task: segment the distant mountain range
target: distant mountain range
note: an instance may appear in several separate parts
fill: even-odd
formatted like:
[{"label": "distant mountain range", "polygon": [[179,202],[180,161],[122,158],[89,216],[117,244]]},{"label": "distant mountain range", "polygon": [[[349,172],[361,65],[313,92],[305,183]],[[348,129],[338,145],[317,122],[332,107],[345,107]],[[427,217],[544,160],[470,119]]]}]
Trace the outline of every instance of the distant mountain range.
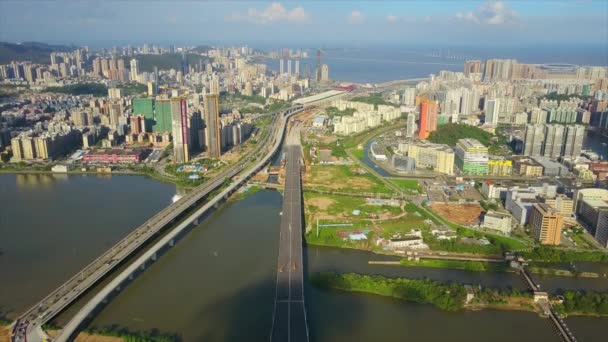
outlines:
[{"label": "distant mountain range", "polygon": [[50,52],[62,52],[71,51],[76,47],[61,45],[51,45],[42,43],[34,42],[11,43],[5,42],[0,42],[0,64],[7,64],[13,61],[30,61],[34,63],[43,63],[50,64]]}]

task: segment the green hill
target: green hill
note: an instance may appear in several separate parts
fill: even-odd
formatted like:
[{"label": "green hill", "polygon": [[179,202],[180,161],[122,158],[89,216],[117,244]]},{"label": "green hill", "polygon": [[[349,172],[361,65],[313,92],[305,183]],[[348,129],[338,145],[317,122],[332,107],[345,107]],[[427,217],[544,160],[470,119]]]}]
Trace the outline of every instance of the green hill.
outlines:
[{"label": "green hill", "polygon": [[64,52],[71,51],[77,47],[73,47],[60,45],[51,45],[35,42],[26,42],[15,44],[16,43],[0,42],[0,64],[6,64],[12,61],[30,61],[36,63],[50,64],[50,52]]}]

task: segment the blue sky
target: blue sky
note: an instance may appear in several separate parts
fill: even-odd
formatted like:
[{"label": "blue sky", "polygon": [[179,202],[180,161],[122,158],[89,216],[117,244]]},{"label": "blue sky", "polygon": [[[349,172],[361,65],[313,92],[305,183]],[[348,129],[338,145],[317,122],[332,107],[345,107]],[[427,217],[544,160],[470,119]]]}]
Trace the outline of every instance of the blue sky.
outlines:
[{"label": "blue sky", "polygon": [[38,41],[55,43],[98,44],[122,44],[142,42],[188,44],[220,43],[281,44],[291,46],[306,44],[331,44],[345,46],[368,44],[493,45],[524,45],[576,43],[608,47],[608,0],[534,1],[309,1],[266,2],[157,0],[105,1],[60,1],[0,0],[0,41]]}]

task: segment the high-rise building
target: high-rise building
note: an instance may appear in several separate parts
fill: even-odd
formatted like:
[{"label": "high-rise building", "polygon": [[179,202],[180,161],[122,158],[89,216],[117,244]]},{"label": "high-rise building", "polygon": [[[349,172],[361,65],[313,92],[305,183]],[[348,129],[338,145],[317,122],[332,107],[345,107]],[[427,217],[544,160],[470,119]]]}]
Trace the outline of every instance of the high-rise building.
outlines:
[{"label": "high-rise building", "polygon": [[296,59],[295,62],[295,68],[294,73],[297,75],[301,74],[300,73],[300,60]]},{"label": "high-rise building", "polygon": [[562,154],[563,150],[564,138],[565,127],[562,125],[547,125],[545,133],[545,142],[544,147],[543,156],[553,158],[559,158]]},{"label": "high-rise building", "polygon": [[437,127],[438,104],[425,98],[420,104],[419,131],[419,135],[418,133],[420,139],[427,139],[431,132],[436,131]]},{"label": "high-rise building", "polygon": [[189,142],[188,132],[187,107],[186,99],[177,97],[170,100],[172,125],[173,149],[173,159],[174,163],[184,163],[190,161],[188,141]]},{"label": "high-rise building", "polygon": [[321,67],[321,82],[325,82],[329,81],[329,68],[327,64],[323,64]]},{"label": "high-rise building", "polygon": [[130,80],[133,81],[137,82],[139,73],[139,69],[138,62],[136,59],[132,59],[130,62]]},{"label": "high-rise building", "polygon": [[585,127],[582,125],[571,125],[566,127],[566,136],[564,149],[562,155],[563,157],[574,159],[580,156],[583,144],[586,134]]},{"label": "high-rise building", "polygon": [[220,129],[219,106],[219,94],[208,94],[204,96],[205,124],[207,128],[205,136],[207,141],[206,145],[211,158],[220,158],[221,154],[221,136]]},{"label": "high-rise building", "polygon": [[488,148],[475,139],[468,139],[460,139],[457,144],[455,149],[456,159],[456,163],[460,170],[465,174],[488,174],[489,167],[488,163],[489,161]]},{"label": "high-rise building", "polygon": [[486,108],[485,117],[485,122],[488,123],[495,125],[498,123],[498,119],[500,106],[500,100],[496,99],[491,99],[493,100],[488,100]]},{"label": "high-rise building", "polygon": [[409,88],[405,88],[403,96],[403,103],[407,106],[415,106],[416,90],[414,87],[407,87]]},{"label": "high-rise building", "polygon": [[287,61],[287,74],[290,75],[291,75],[292,69],[292,60],[290,59],[288,60]]},{"label": "high-rise building", "polygon": [[545,133],[545,126],[541,124],[536,124],[532,125],[527,125],[526,130],[524,144],[524,155],[531,156],[541,156],[542,150],[544,145]]},{"label": "high-rise building", "polygon": [[279,63],[280,63],[279,67],[280,71],[279,70],[280,75],[283,75],[285,70],[284,67],[284,59],[280,59]]},{"label": "high-rise building", "polygon": [[171,104],[170,100],[166,99],[157,100],[154,104],[154,119],[155,123],[153,127],[153,132],[159,133],[172,132],[172,122],[173,118],[172,113]]},{"label": "high-rise building", "polygon": [[530,218],[530,222],[535,239],[542,244],[559,245],[561,240],[561,232],[563,224],[563,217],[557,210],[544,203],[535,203],[532,208],[532,212]]},{"label": "high-rise building", "polygon": [[148,96],[152,96],[156,95],[155,89],[156,91],[155,82],[151,81],[149,81],[147,85],[147,92]]},{"label": "high-rise building", "polygon": [[464,67],[464,73],[467,77],[471,74],[480,74],[482,71],[482,61],[480,60],[469,60],[465,62]]},{"label": "high-rise building", "polygon": [[411,138],[413,138],[415,133],[417,129],[415,119],[415,114],[411,112],[407,114],[407,124],[406,137]]}]

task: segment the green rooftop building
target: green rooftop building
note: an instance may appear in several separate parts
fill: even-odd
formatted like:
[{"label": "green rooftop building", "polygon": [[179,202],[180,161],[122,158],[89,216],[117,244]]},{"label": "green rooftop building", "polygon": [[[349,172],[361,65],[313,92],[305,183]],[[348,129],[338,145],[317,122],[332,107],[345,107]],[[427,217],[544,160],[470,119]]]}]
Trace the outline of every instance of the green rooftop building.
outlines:
[{"label": "green rooftop building", "polygon": [[134,98],[132,102],[133,110],[133,115],[137,116],[139,115],[143,115],[145,119],[145,131],[150,132],[163,133],[172,131],[171,120],[171,108],[169,100],[156,100],[153,98]]}]

